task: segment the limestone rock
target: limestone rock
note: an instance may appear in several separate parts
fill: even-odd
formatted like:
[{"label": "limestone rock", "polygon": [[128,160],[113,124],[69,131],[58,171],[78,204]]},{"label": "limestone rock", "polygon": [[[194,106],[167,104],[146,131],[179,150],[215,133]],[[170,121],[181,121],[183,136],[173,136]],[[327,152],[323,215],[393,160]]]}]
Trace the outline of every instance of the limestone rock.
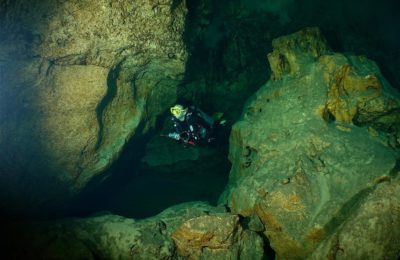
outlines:
[{"label": "limestone rock", "polygon": [[[241,229],[238,223],[238,217],[225,212],[225,208],[213,207],[203,202],[192,202],[175,206],[167,209],[158,215],[144,220],[137,220],[129,219],[107,213],[100,213],[96,216],[80,219],[67,219],[54,221],[27,223],[13,223],[2,229],[4,234],[8,238],[4,245],[6,246],[2,252],[3,257],[14,259],[73,259],[77,258],[94,259],[181,259],[176,253],[175,245],[171,236],[177,228],[197,219],[213,220],[220,219],[219,224],[225,224],[226,228],[222,229],[213,223],[201,222],[210,226],[206,229],[213,234],[219,235],[212,240],[216,245],[220,242],[228,244],[234,242],[237,248],[241,247],[243,259],[261,259],[263,252],[262,238],[253,232]],[[226,241],[219,241],[227,234],[233,235]],[[230,227],[236,231],[240,229],[240,233],[231,233]],[[220,253],[227,253],[225,250]]]},{"label": "limestone rock", "polygon": [[[35,64],[22,62],[16,66],[23,66],[17,74],[10,72],[5,81],[9,83],[8,88],[1,89],[2,104],[7,112],[2,115],[0,141],[1,146],[5,148],[0,150],[1,158],[0,179],[2,194],[2,208],[10,210],[22,207],[24,211],[38,210],[47,200],[50,193],[57,199],[69,195],[69,190],[79,189],[86,183],[89,177],[84,173],[83,169],[93,173],[94,161],[96,161],[96,141],[99,130],[98,122],[95,111],[97,106],[106,94],[108,70],[97,66],[72,65],[67,67],[55,65],[48,69],[46,77],[40,78],[41,72],[35,70]],[[20,192],[25,189],[26,195]],[[21,199],[25,200],[26,204],[22,203]]]},{"label": "limestone rock", "polygon": [[239,223],[239,217],[235,215],[228,215],[218,215],[202,216],[188,220],[171,235],[177,247],[177,251],[180,256],[190,259],[262,259],[263,241],[254,232],[248,231],[244,231]]},{"label": "limestone rock", "polygon": [[182,256],[187,257],[191,255],[196,256],[195,258],[199,258],[200,252],[206,248],[209,250],[223,250],[232,246],[234,242],[234,234],[242,231],[237,220],[239,220],[238,216],[229,216],[225,217],[211,216],[204,216],[192,219],[191,219],[186,222],[177,230],[172,235],[178,249],[178,253]]},{"label": "limestone rock", "polygon": [[[278,53],[286,54],[289,70],[272,65],[275,76],[262,87],[249,101],[243,112],[242,119],[234,125],[231,133],[229,158],[233,163],[228,186],[220,199],[221,203],[227,203],[233,213],[248,216],[257,214],[265,226],[264,232],[279,258],[307,258],[323,242],[340,235],[342,223],[353,223],[366,229],[364,234],[371,234],[381,227],[368,224],[368,218],[374,218],[372,211],[363,211],[360,207],[365,200],[376,201],[374,190],[379,189],[384,182],[398,176],[398,166],[399,150],[386,144],[386,134],[398,131],[398,112],[400,96],[385,80],[374,62],[361,57],[346,56],[336,53],[326,52],[325,40],[319,43],[320,33],[311,28],[280,39],[275,44],[282,42]],[[391,230],[400,228],[400,222],[382,225],[391,236],[381,239],[378,251],[374,252],[359,243],[351,255],[377,257],[385,254],[385,248],[392,248],[392,238],[399,235]],[[269,55],[272,64],[279,64],[279,54]],[[397,220],[400,212],[385,207],[393,216]],[[304,38],[313,43],[310,48],[302,44]],[[371,135],[368,126],[376,129],[378,136]]]},{"label": "limestone rock", "polygon": [[400,228],[399,230],[400,218],[399,214],[400,206],[400,187],[399,178],[395,179],[380,179],[384,182],[366,198],[360,206],[360,208],[339,227],[338,232],[322,243],[312,255],[309,259],[320,259],[324,258],[343,259],[369,258],[372,256],[377,259],[395,259],[399,257],[400,239]]},{"label": "limestone rock", "polygon": [[156,119],[167,107],[175,102],[177,89],[183,74],[187,55],[182,36],[185,24],[186,8],[184,1],[116,1],[104,0],[98,1],[88,0],[82,1],[68,0],[61,3],[52,1],[29,1],[20,0],[1,2],[0,31],[0,147],[0,161],[1,207],[9,214],[42,214],[45,209],[61,206],[107,168],[117,158],[127,142],[134,136],[139,137],[154,126]]},{"label": "limestone rock", "polygon": [[[75,257],[89,259],[171,259],[174,255],[174,244],[170,236],[174,229],[188,219],[206,214],[210,212],[222,212],[217,208],[212,207],[204,203],[189,203],[176,206],[166,210],[158,215],[144,220],[136,220],[125,218],[105,212],[99,212],[97,215],[81,219],[77,218],[43,222],[28,222],[22,223],[18,222],[9,225],[3,229],[9,238],[6,244],[8,249],[2,253],[14,259],[20,258],[39,259],[47,258],[70,259]],[[24,250],[20,250],[20,245],[24,245]]]},{"label": "limestone rock", "polygon": [[[382,89],[379,70],[376,65],[369,61],[364,57],[353,57],[346,63],[338,67],[337,59],[332,56],[327,56],[321,62],[326,65],[325,79],[329,87],[328,98],[324,112],[333,116],[338,122],[353,123],[360,125],[372,124],[387,131],[393,125],[398,124],[400,117],[396,112],[400,105],[398,100],[387,93],[382,94],[382,91],[388,91]],[[360,64],[364,64],[363,73],[368,75],[361,76],[357,69],[351,66],[352,63]]]},{"label": "limestone rock", "polygon": [[3,46],[7,48],[8,55],[16,55],[24,57],[38,56],[56,63],[65,65],[74,64],[90,64],[109,68],[118,63],[126,56],[141,55],[154,58],[179,59],[184,60],[186,55],[184,45],[181,38],[185,21],[186,8],[183,2],[175,2],[171,0],[133,2],[129,1],[121,1],[117,3],[110,0],[103,0],[99,1],[87,0],[81,1],[71,0],[58,3],[49,0],[41,1],[32,1],[18,0],[4,4],[4,14],[0,22],[4,31]]},{"label": "limestone rock", "polygon": [[309,62],[318,58],[322,55],[329,53],[330,49],[327,44],[319,29],[315,27],[310,27],[293,34],[275,39],[272,42],[273,51],[268,55],[268,59],[272,72],[272,79],[278,79],[287,74],[294,74],[299,73],[302,68]]}]

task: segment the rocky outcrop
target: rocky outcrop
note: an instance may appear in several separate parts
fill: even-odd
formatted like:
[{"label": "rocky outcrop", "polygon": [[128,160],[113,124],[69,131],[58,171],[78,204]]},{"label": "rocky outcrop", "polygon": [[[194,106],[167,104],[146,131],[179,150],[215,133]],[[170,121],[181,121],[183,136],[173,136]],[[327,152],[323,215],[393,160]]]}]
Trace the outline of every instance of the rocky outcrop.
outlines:
[{"label": "rocky outcrop", "polygon": [[0,120],[0,175],[2,208],[13,214],[41,212],[42,208],[53,207],[81,190],[95,176],[102,172],[116,159],[126,143],[134,135],[139,136],[155,125],[155,118],[176,100],[177,87],[183,75],[186,58],[186,51],[183,40],[186,12],[185,1],[143,1],[139,2],[102,0],[98,1],[28,1],[1,1],[0,36]]},{"label": "rocky outcrop", "polygon": [[[308,28],[299,32],[276,39],[273,44],[277,48],[268,56],[274,76],[248,101],[240,121],[233,126],[230,141],[230,159],[233,164],[229,184],[221,199],[221,203],[227,203],[233,213],[248,216],[257,215],[265,226],[265,233],[279,258],[306,258],[314,252],[316,259],[325,258],[335,254],[349,257],[394,258],[400,254],[399,235],[395,230],[399,229],[399,199],[395,192],[398,188],[400,153],[398,149],[400,96],[385,80],[376,64],[364,57],[347,56],[330,51],[317,28]],[[385,237],[379,235],[379,244],[373,234],[382,232],[389,234]],[[355,236],[359,237],[354,245],[349,242]],[[380,213],[373,211],[379,206]],[[396,137],[392,142],[390,136]]]},{"label": "rocky outcrop", "polygon": [[[325,79],[329,87],[328,94],[328,99],[324,110],[325,120],[331,116],[338,122],[351,123],[361,126],[367,125],[385,132],[397,135],[400,128],[399,102],[397,98],[398,94],[391,89],[386,88],[382,85],[378,68],[364,57],[350,57],[348,62],[344,64],[340,64],[339,68],[333,64],[338,65],[335,58],[327,57],[321,61],[326,68]],[[364,64],[370,68],[365,70],[367,75],[363,76],[359,75],[356,67],[350,64]]]},{"label": "rocky outcrop", "polygon": [[[218,257],[225,260],[228,255],[236,259],[238,255],[246,259],[262,259],[263,253],[263,241],[255,232],[242,228],[238,216],[226,213],[224,208],[212,207],[207,204],[198,202],[193,202],[172,207],[154,217],[143,220],[128,219],[107,213],[83,219],[70,219],[54,222],[29,223],[10,225],[3,231],[3,235],[7,235],[6,249],[1,255],[15,259],[25,258],[34,259],[73,259],[77,258],[94,259],[180,259],[185,255],[192,259],[197,259],[201,257]],[[193,241],[185,245],[185,239],[192,235],[196,239],[202,234],[209,238],[208,243],[204,240],[200,241]],[[193,247],[193,242],[198,246]],[[202,246],[202,250],[198,247]]]},{"label": "rocky outcrop", "polygon": [[188,259],[263,259],[263,240],[255,232],[248,230],[244,230],[239,223],[239,217],[235,215],[220,214],[211,216],[202,216],[191,219],[183,223],[172,235],[172,237],[176,245],[178,255]]},{"label": "rocky outcrop", "polygon": [[[307,28],[302,31],[298,32],[295,37],[281,37],[273,40],[272,42],[273,52],[268,54],[268,60],[272,71],[271,78],[275,80],[282,78],[286,74],[299,74],[305,65],[306,66],[309,61],[317,58],[324,54],[329,52],[329,48],[326,43],[325,39],[322,35],[320,31],[311,28]],[[302,53],[307,53],[307,55],[302,55]]]}]

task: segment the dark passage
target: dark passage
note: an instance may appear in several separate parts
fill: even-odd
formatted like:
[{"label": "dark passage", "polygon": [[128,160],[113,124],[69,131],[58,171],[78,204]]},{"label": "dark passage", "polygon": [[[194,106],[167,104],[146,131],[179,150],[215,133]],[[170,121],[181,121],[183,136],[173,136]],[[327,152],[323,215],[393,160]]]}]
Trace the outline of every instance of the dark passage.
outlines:
[{"label": "dark passage", "polygon": [[[189,146],[171,139],[160,136],[160,132],[153,132],[139,140],[134,139],[126,148],[121,156],[107,172],[104,176],[112,176],[101,185],[93,189],[89,187],[76,202],[77,207],[72,210],[73,215],[84,216],[103,211],[109,211],[115,214],[138,219],[155,215],[167,208],[180,203],[192,201],[206,201],[212,205],[217,205],[217,201],[227,182],[231,165],[227,158],[229,130],[228,127],[220,130],[216,143],[206,146]],[[97,180],[91,184],[94,188]]]}]

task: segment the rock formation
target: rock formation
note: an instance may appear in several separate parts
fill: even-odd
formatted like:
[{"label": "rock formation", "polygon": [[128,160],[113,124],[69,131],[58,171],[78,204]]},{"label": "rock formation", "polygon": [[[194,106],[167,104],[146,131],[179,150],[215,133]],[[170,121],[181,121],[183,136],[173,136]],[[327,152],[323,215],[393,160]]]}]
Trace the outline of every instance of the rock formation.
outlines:
[{"label": "rock formation", "polygon": [[207,215],[190,219],[182,224],[172,235],[174,241],[179,255],[189,259],[262,259],[263,255],[263,240],[255,232],[248,230],[244,230],[239,223],[239,217],[236,215],[222,214],[216,214],[211,216]]},{"label": "rock formation", "polygon": [[194,202],[173,206],[156,216],[143,220],[137,221],[106,213],[83,219],[71,219],[55,222],[46,222],[13,226],[12,224],[2,231],[9,237],[6,245],[11,258],[17,259],[77,259],[180,259],[184,257],[190,259],[225,259],[229,256],[233,259],[263,259],[263,240],[256,232],[249,230],[244,230],[239,222],[239,217],[225,212],[224,207],[212,207],[204,203]]},{"label": "rock formation", "polygon": [[175,101],[177,89],[183,74],[187,54],[183,40],[186,12],[185,1],[97,1],[1,1],[0,32],[0,145],[0,189],[1,207],[10,214],[41,213],[42,209],[61,205],[80,190],[97,175],[103,172],[118,156],[126,143],[134,135],[139,136],[155,125],[156,117]]},{"label": "rock formation", "polygon": [[332,52],[317,28],[307,28],[299,32],[273,40],[273,52],[268,55],[272,71],[272,77],[247,103],[240,121],[233,126],[230,141],[230,159],[233,164],[229,184],[221,198],[221,202],[227,202],[233,213],[245,216],[257,215],[266,227],[264,233],[278,257],[284,259],[293,258],[304,259],[312,254],[315,259],[334,257],[396,258],[399,254],[400,207],[399,200],[399,144],[400,128],[399,122],[400,96],[384,78],[375,63],[365,57],[349,56]]}]

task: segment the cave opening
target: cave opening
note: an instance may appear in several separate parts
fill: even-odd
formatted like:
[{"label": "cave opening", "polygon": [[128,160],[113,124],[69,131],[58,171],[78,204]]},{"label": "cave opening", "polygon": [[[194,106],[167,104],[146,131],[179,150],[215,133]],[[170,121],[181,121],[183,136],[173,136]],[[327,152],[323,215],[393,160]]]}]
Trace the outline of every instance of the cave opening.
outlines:
[{"label": "cave opening", "polygon": [[[104,176],[99,180],[93,180],[93,188],[89,187],[78,200],[75,204],[74,215],[85,216],[106,211],[126,217],[140,219],[153,216],[170,207],[181,203],[193,201],[205,201],[212,205],[216,206],[220,195],[223,191],[227,182],[231,165],[227,157],[228,149],[228,129],[220,135],[220,139],[217,143],[207,146],[200,146],[192,147],[171,139],[160,136],[162,129],[158,128],[139,138],[133,138],[128,144],[119,158],[110,168],[105,175],[110,177],[104,182]],[[168,115],[160,116],[160,121],[168,120]],[[103,182],[99,187],[98,182]]]}]

